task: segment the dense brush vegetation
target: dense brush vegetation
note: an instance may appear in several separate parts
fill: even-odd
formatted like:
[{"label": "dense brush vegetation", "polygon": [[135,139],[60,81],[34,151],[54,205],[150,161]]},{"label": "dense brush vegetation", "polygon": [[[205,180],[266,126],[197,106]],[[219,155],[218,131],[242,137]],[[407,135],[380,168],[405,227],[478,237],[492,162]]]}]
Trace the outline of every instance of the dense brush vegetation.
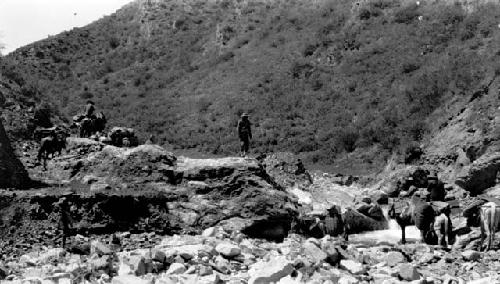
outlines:
[{"label": "dense brush vegetation", "polygon": [[498,72],[500,59],[500,9],[498,5],[488,4],[466,7],[439,2],[432,4],[383,0],[370,0],[357,3],[344,0],[307,1],[303,0],[277,1],[141,1],[130,4],[112,15],[83,28],[74,29],[23,48],[4,58],[1,71],[13,79],[28,83],[38,90],[69,117],[78,112],[86,99],[92,98],[110,119],[111,124],[136,127],[144,137],[148,133],[155,133],[160,143],[216,154],[234,153],[239,148],[235,131],[237,119],[243,111],[249,112],[255,129],[254,146],[257,152],[284,150],[303,153],[310,162],[329,164],[347,157],[356,157],[358,163],[377,165],[390,154],[420,143],[429,135],[432,123],[447,115],[443,102],[453,100],[465,103],[474,92],[482,87],[487,73]]}]

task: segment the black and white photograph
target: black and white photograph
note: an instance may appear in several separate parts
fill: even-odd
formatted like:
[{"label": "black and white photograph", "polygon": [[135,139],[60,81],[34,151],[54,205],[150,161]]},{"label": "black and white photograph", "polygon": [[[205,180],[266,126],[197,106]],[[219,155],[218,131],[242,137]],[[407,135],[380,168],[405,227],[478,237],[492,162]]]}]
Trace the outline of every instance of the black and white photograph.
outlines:
[{"label": "black and white photograph", "polygon": [[500,71],[500,0],[0,0],[0,284],[369,284],[500,284]]}]

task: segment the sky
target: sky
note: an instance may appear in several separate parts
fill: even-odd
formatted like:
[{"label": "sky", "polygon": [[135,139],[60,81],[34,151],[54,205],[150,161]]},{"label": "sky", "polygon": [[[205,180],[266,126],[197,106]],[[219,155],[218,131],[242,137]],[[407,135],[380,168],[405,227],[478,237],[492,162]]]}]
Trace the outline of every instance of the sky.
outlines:
[{"label": "sky", "polygon": [[111,14],[133,0],[0,0],[0,42],[4,47],[1,54],[7,54],[15,49],[32,42],[46,38],[49,35],[55,35],[66,30],[70,30],[74,27],[79,27],[84,26],[107,15]]}]

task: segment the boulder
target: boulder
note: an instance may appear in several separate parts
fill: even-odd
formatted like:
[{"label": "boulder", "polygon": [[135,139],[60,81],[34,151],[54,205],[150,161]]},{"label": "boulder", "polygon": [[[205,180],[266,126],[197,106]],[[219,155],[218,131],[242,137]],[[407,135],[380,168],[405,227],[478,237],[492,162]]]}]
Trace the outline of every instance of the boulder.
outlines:
[{"label": "boulder", "polygon": [[14,153],[14,151],[7,136],[2,122],[0,122],[0,188],[24,188],[28,187],[31,183],[29,176],[22,163],[18,159]]},{"label": "boulder", "polygon": [[294,270],[293,263],[289,260],[282,256],[272,257],[269,261],[260,261],[256,263],[252,266],[248,272],[250,278],[248,282],[249,284],[253,284],[268,283],[277,282],[281,279],[291,274]]},{"label": "boulder", "polygon": [[455,182],[459,186],[468,191],[473,195],[477,195],[482,193],[486,189],[495,185],[497,172],[500,170],[500,153],[495,153],[495,154],[483,156],[476,160],[471,164],[463,168],[461,172],[459,173]]},{"label": "boulder", "polygon": [[275,183],[276,182],[280,187],[286,188],[294,186],[301,188],[305,188],[312,184],[313,181],[311,175],[304,168],[300,169],[298,157],[291,153],[287,152],[278,152],[262,157],[261,161],[266,171]]},{"label": "boulder", "polygon": [[351,234],[363,232],[367,231],[382,230],[388,228],[388,223],[386,219],[380,220],[376,220],[365,215],[353,209],[348,209],[343,215],[344,222],[348,225],[350,229],[349,233]]},{"label": "boulder", "polygon": [[166,273],[167,274],[180,274],[184,273],[187,269],[184,264],[178,263],[172,263]]},{"label": "boulder", "polygon": [[210,227],[206,229],[202,232],[202,236],[208,238],[208,237],[212,237],[216,236],[217,232],[218,231],[216,227]]},{"label": "boulder", "polygon": [[241,253],[241,249],[237,246],[233,244],[229,243],[221,243],[216,246],[215,250],[223,256],[229,258],[231,258],[237,256]]},{"label": "boulder", "polygon": [[475,261],[479,260],[482,256],[480,252],[473,250],[467,250],[461,253],[461,254],[464,259],[464,260],[469,261]]},{"label": "boulder", "polygon": [[403,264],[400,264],[398,268],[399,272],[399,277],[404,280],[409,281],[417,280],[420,279],[420,275],[416,268],[411,264],[405,264],[407,263]]},{"label": "boulder", "polygon": [[313,243],[309,241],[306,241],[303,245],[303,254],[310,260],[315,264],[319,264],[327,258],[327,254],[322,250],[318,247],[318,245]]},{"label": "boulder", "polygon": [[340,266],[341,268],[346,270],[353,274],[357,275],[365,273],[366,271],[365,267],[360,263],[356,261],[352,260],[345,259],[340,261]]},{"label": "boulder", "polygon": [[405,256],[400,252],[394,251],[390,251],[392,252],[387,253],[384,259],[388,266],[392,267],[402,263],[408,262]]}]

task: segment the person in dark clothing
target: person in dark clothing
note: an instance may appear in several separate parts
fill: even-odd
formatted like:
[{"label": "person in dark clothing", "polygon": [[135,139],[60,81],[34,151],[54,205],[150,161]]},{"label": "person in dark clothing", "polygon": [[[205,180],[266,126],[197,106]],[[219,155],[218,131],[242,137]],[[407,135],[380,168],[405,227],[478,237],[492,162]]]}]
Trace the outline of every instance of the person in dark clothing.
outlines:
[{"label": "person in dark clothing", "polygon": [[428,197],[428,201],[444,201],[446,193],[444,188],[444,184],[438,180],[438,178],[436,174],[429,174],[428,179],[427,192],[429,193]]},{"label": "person in dark clothing", "polygon": [[70,236],[71,230],[71,223],[72,223],[68,204],[65,197],[64,199],[64,197],[59,200],[59,205],[60,221],[59,223],[62,234],[62,247],[66,249],[66,241],[69,236]]},{"label": "person in dark clothing", "polygon": [[92,119],[94,115],[95,109],[94,102],[90,100],[88,100],[84,110],[84,114],[86,118]]},{"label": "person in dark clothing", "polygon": [[340,236],[338,235],[343,235],[346,241],[348,237],[344,222],[341,215],[339,206],[335,205],[328,209],[328,214],[321,225],[321,228],[324,234],[325,235],[329,235],[333,237]]},{"label": "person in dark clothing", "polygon": [[246,156],[248,153],[249,149],[250,139],[252,139],[251,124],[248,118],[248,114],[244,112],[241,116],[241,118],[238,122],[237,129],[239,138],[241,143],[240,154],[242,156]]}]

